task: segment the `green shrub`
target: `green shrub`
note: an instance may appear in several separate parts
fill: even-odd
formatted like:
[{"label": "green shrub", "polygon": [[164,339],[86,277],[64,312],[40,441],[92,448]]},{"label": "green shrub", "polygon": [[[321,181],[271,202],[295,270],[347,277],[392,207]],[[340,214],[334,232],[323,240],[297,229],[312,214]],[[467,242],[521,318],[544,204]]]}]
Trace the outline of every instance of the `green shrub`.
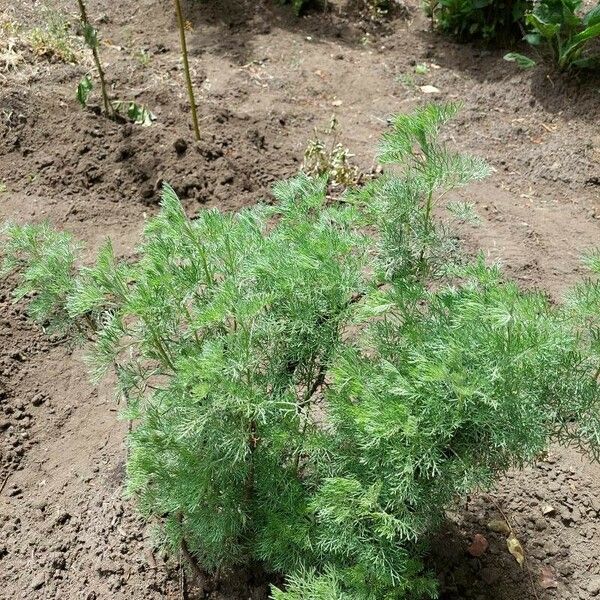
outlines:
[{"label": "green shrub", "polygon": [[564,70],[572,67],[583,68],[596,68],[600,66],[600,3],[586,13],[581,14],[582,0],[541,0],[527,16],[526,21],[533,31],[526,36],[527,41],[535,46],[544,45],[551,51],[553,58],[559,69]]},{"label": "green shrub", "polygon": [[[331,205],[326,198],[325,179],[303,176],[275,185],[276,206],[257,206],[232,215],[209,209],[189,221],[171,188],[165,186],[161,212],[148,222],[137,261],[119,262],[107,242],[93,266],[76,266],[77,249],[69,235],[41,226],[9,226],[4,246],[5,270],[22,274],[18,297],[29,296],[33,317],[83,340],[93,338],[88,362],[96,379],[113,368],[133,426],[129,439],[128,487],[145,516],[162,521],[165,543],[175,552],[183,545],[205,569],[227,569],[254,561],[288,577],[285,590],[273,589],[275,600],[371,600],[434,597],[436,585],[421,563],[427,537],[455,497],[491,483],[506,468],[535,460],[553,438],[581,445],[598,454],[600,393],[593,375],[598,363],[581,320],[582,304],[577,297],[567,308],[554,308],[541,293],[523,292],[481,261],[466,262],[431,214],[443,193],[488,173],[482,161],[449,152],[436,140],[439,127],[456,113],[456,106],[431,106],[397,117],[381,145],[380,160],[401,165],[396,174],[382,176]],[[468,205],[453,204],[452,215],[468,216]]]},{"label": "green shrub", "polygon": [[486,41],[501,44],[520,37],[522,24],[527,10],[534,4],[529,0],[430,0],[426,5],[426,9],[439,28],[463,41],[480,38]]}]

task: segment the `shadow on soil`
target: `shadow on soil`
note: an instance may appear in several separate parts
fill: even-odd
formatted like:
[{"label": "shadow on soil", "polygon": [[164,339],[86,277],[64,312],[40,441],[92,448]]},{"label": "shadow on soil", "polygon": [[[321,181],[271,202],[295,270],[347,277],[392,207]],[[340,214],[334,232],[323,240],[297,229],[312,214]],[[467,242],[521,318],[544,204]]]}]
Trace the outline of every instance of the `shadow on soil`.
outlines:
[{"label": "shadow on soil", "polygon": [[539,591],[533,588],[533,582],[526,569],[521,569],[516,561],[508,554],[504,538],[488,536],[489,548],[481,558],[472,557],[467,552],[470,541],[454,523],[447,521],[432,539],[429,554],[426,559],[427,567],[435,573],[438,578],[440,586],[440,600],[464,600],[469,597],[478,600],[540,600]]},{"label": "shadow on soil", "polygon": [[316,44],[320,40],[329,40],[349,46],[360,46],[366,33],[376,31],[378,35],[387,35],[402,26],[409,14],[409,9],[401,5],[392,13],[380,19],[370,19],[364,11],[364,2],[360,0],[348,0],[340,7],[335,7],[329,2],[319,8],[319,3],[304,15],[298,18],[289,5],[284,5],[276,0],[264,0],[260,2],[249,0],[219,0],[209,3],[194,2],[188,5],[188,17],[196,25],[190,37],[193,41],[191,54],[203,53],[206,49],[226,57],[243,66],[255,58],[252,42],[258,37],[267,35],[279,28],[315,38]]}]

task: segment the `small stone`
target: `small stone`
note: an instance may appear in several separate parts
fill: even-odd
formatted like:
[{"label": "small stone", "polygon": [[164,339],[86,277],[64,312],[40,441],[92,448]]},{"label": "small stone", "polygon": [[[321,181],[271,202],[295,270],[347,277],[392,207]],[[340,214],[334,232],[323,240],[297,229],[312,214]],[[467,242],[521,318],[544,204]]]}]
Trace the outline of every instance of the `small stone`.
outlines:
[{"label": "small stone", "polygon": [[67,523],[71,518],[71,516],[68,512],[64,511],[63,511],[56,517],[55,522],[56,525],[63,525]]},{"label": "small stone", "polygon": [[589,579],[586,587],[589,593],[593,596],[597,596],[600,592],[600,576],[595,576]]},{"label": "small stone", "polygon": [[185,153],[188,147],[188,144],[186,140],[182,138],[178,138],[174,143],[174,148],[177,154],[181,155]]},{"label": "small stone", "polygon": [[562,576],[567,577],[571,576],[574,572],[574,567],[570,562],[566,561],[558,564],[557,570]]},{"label": "small stone", "polygon": [[545,530],[547,526],[545,520],[540,518],[536,518],[534,521],[535,528],[537,531],[541,531]]},{"label": "small stone", "polygon": [[554,480],[556,481],[551,481],[548,485],[548,489],[553,492],[557,492],[561,489],[561,485],[558,481]]},{"label": "small stone", "polygon": [[470,555],[474,557],[481,557],[485,553],[489,546],[487,539],[481,534],[475,534],[472,543],[467,550]]},{"label": "small stone", "polygon": [[14,497],[18,496],[22,494],[22,490],[19,486],[14,485],[9,489],[8,494],[9,497]]},{"label": "small stone", "polygon": [[45,585],[46,579],[45,574],[42,572],[36,575],[32,580],[30,586],[31,590],[36,590],[41,588]]},{"label": "small stone", "polygon": [[545,550],[547,555],[549,556],[553,556],[559,553],[560,549],[552,540],[549,540],[545,545]]},{"label": "small stone", "polygon": [[105,559],[97,562],[96,568],[99,574],[104,576],[114,574],[123,574],[123,567],[114,561],[109,559]]}]

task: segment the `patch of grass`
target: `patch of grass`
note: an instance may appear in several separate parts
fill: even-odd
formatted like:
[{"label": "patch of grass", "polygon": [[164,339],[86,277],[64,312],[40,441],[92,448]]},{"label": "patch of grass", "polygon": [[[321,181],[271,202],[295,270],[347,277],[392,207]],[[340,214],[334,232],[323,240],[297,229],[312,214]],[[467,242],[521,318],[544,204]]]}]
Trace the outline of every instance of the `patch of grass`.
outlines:
[{"label": "patch of grass", "polygon": [[44,24],[28,31],[25,37],[27,43],[36,55],[52,61],[68,63],[77,63],[79,59],[78,52],[78,47],[71,33],[71,26],[66,16],[61,12],[45,7],[43,10]]},{"label": "patch of grass", "polygon": [[18,22],[14,20],[10,19],[5,19],[0,24],[0,30],[5,36],[10,37],[17,37],[22,31],[22,25]]}]

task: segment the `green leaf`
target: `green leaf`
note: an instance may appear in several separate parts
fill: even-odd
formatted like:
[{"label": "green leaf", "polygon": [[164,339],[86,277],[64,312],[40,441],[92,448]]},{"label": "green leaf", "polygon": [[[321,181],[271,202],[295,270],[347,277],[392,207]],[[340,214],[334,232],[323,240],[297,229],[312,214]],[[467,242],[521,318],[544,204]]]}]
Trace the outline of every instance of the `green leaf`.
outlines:
[{"label": "green leaf", "polygon": [[155,117],[153,113],[143,105],[138,104],[134,102],[130,102],[127,112],[128,117],[135,123],[145,126],[150,126],[155,119]]},{"label": "green leaf", "polygon": [[587,28],[583,31],[569,40],[562,49],[559,62],[559,66],[562,68],[569,66],[576,59],[583,48],[590,40],[600,37],[600,22],[597,24]]},{"label": "green leaf", "polygon": [[503,56],[504,60],[511,62],[515,62],[520,68],[525,69],[529,69],[535,66],[536,62],[530,58],[524,55],[514,52],[510,52]]},{"label": "green leaf", "polygon": [[542,40],[543,39],[541,35],[537,33],[530,33],[526,35],[525,35],[523,39],[529,43],[530,45],[537,46],[541,44]]},{"label": "green leaf", "polygon": [[128,118],[136,124],[149,127],[156,118],[154,114],[145,106],[132,101],[113,101],[112,104],[114,111]]},{"label": "green leaf", "polygon": [[83,25],[83,34],[86,45],[91,49],[94,49],[98,47],[98,38],[96,29],[92,27],[88,22]]},{"label": "green leaf", "polygon": [[600,2],[596,7],[592,8],[583,18],[583,24],[587,27],[593,26],[600,23]]},{"label": "green leaf", "polygon": [[551,40],[557,35],[560,30],[560,24],[546,22],[540,18],[537,14],[529,13],[526,18],[527,23],[535,28],[539,33],[542,36],[547,40]]},{"label": "green leaf", "polygon": [[596,56],[592,56],[577,59],[572,62],[572,65],[578,69],[596,69],[600,68],[600,55]]},{"label": "green leaf", "polygon": [[91,76],[87,73],[82,79],[78,85],[77,90],[76,96],[78,100],[82,107],[86,107],[89,96],[93,88],[93,82]]}]

